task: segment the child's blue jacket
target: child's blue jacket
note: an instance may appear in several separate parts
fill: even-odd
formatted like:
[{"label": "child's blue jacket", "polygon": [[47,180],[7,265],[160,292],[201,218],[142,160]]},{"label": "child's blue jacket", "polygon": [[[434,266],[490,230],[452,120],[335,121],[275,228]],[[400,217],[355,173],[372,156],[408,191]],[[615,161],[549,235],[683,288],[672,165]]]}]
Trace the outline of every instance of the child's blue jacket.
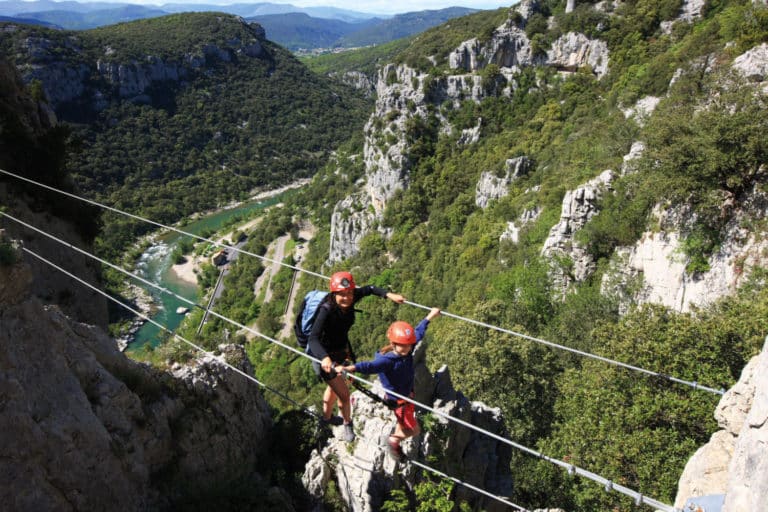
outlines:
[{"label": "child's blue jacket", "polygon": [[[355,363],[355,371],[367,374],[379,374],[379,378],[383,388],[388,391],[393,391],[404,396],[409,396],[413,390],[415,373],[413,359],[415,347],[405,356],[401,356],[393,351],[383,354],[376,352],[374,360]],[[415,327],[416,345],[422,340],[430,321],[425,318]],[[397,397],[387,394],[386,399],[397,399]]]}]

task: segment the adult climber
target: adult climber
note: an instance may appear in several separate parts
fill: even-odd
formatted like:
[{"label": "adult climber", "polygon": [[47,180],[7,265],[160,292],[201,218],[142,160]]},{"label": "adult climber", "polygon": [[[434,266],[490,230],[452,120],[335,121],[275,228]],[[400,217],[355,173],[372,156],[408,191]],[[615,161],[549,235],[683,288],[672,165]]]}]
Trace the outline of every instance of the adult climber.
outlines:
[{"label": "adult climber", "polygon": [[[320,379],[327,384],[323,397],[323,413],[321,421],[326,424],[337,425],[344,424],[344,440],[351,443],[355,438],[351,415],[350,391],[346,380],[334,370],[335,366],[342,364],[352,356],[349,331],[355,321],[355,312],[354,305],[366,296],[375,295],[402,304],[406,299],[402,296],[372,285],[356,287],[352,273],[342,271],[334,273],[330,280],[330,292],[319,307],[309,336],[308,353],[321,362],[313,362],[313,369]],[[338,405],[341,417],[332,416],[334,404]]]}]

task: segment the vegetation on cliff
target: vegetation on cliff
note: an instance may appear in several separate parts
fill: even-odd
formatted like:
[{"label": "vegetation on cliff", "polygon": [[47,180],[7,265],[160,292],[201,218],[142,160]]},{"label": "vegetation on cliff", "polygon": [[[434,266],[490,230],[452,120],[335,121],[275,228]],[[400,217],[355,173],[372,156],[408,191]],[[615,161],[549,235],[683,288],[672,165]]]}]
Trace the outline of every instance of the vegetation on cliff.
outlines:
[{"label": "vegetation on cliff", "polygon": [[[530,19],[525,31],[541,49],[570,29],[607,41],[611,57],[610,72],[599,81],[589,68],[565,75],[543,67],[522,69],[510,98],[491,93],[480,102],[428,104],[429,115],[407,123],[410,186],[388,202],[382,223],[390,237],[374,232],[363,238],[358,255],[336,266],[353,270],[359,283],[371,283],[403,293],[407,299],[718,388],[734,383],[745,360],[759,348],[768,329],[768,296],[764,272],[756,272],[738,295],[685,315],[655,306],[632,308],[621,316],[618,298],[602,291],[602,278],[615,247],[634,243],[653,223],[650,209],[657,204],[689,208],[693,220],[683,234],[691,275],[706,270],[706,259],[720,244],[725,223],[748,191],[765,189],[767,157],[763,134],[768,132],[765,100],[750,85],[721,73],[723,63],[768,38],[766,7],[748,2],[709,1],[700,20],[661,30],[660,22],[674,18],[681,4],[676,0],[646,0],[622,3],[614,12],[597,11],[587,2],[566,15],[564,0],[549,0]],[[294,227],[298,219],[312,218],[321,230],[304,265],[326,274],[331,210],[338,201],[357,190],[363,173],[360,117],[346,117],[342,102],[330,127],[340,131],[330,139],[296,139],[296,127],[264,118],[275,113],[270,103],[240,112],[254,93],[244,85],[258,83],[271,95],[291,91],[255,80],[285,75],[292,87],[306,77],[306,70],[265,42],[273,61],[241,66],[221,64],[173,97],[173,106],[117,104],[105,112],[103,131],[82,137],[88,149],[74,158],[83,186],[120,207],[141,206],[140,212],[161,221],[235,196],[257,183],[294,176],[316,168],[328,143],[355,134],[307,188],[269,217],[262,235],[254,237],[248,249],[261,252],[270,238]],[[670,503],[674,497],[677,477],[685,460],[715,429],[712,413],[717,397],[570,356],[524,340],[447,320],[430,328],[430,363],[450,365],[457,389],[504,411],[510,438]],[[632,143],[641,139],[647,147],[634,172],[618,177],[578,239],[597,260],[597,272],[562,296],[553,288],[551,262],[540,256],[542,243],[559,217],[563,195],[608,168],[618,170]],[[545,505],[574,510],[632,510],[630,501],[517,452],[512,463],[516,502],[532,508]],[[460,18],[413,39],[392,59],[438,76],[446,70],[446,56],[461,42],[475,36],[485,41],[508,16],[507,9]],[[319,402],[321,393],[307,362],[258,340],[247,347],[259,378],[302,403]],[[245,322],[255,320],[266,335],[276,335],[276,304],[252,305],[252,284],[261,264],[243,257],[234,267],[219,312]],[[369,356],[382,344],[387,325],[396,318],[416,322],[424,312],[373,299],[365,303],[351,334],[359,357]],[[534,163],[534,170],[511,185],[510,194],[482,210],[475,205],[475,188],[481,172],[501,171],[507,159],[525,155]],[[518,244],[499,241],[507,223],[536,206],[542,213],[521,230]],[[639,122],[622,111],[646,95],[664,96],[654,113]],[[290,125],[329,112],[297,109],[294,102],[284,112]],[[228,336],[222,322],[213,322],[201,340],[211,348]],[[252,150],[259,141],[299,145],[310,153],[291,161],[293,145],[271,154],[269,143]],[[458,144],[460,130],[473,127],[483,118],[479,142],[469,145]],[[266,139],[257,131],[241,139],[236,128],[246,118],[251,128],[265,125]],[[303,289],[326,286],[317,279],[303,279]],[[451,134],[440,130],[440,115],[454,126]],[[562,272],[573,268],[572,260],[555,261]],[[284,411],[289,407],[275,399],[271,405]]]},{"label": "vegetation on cliff", "polygon": [[[607,41],[611,57],[610,73],[599,81],[588,68],[564,76],[544,67],[522,69],[510,98],[491,95],[478,103],[466,99],[457,109],[449,103],[427,105],[433,115],[410,121],[407,132],[410,168],[408,188],[388,202],[383,222],[391,237],[373,231],[361,242],[359,254],[340,265],[353,271],[360,282],[371,282],[401,292],[411,300],[672,375],[720,388],[733,384],[747,358],[758,350],[768,329],[768,297],[762,272],[755,273],[739,295],[693,313],[676,313],[657,306],[640,307],[620,316],[618,299],[600,290],[609,257],[617,246],[633,244],[653,223],[650,209],[659,202],[671,207],[686,205],[694,220],[683,233],[690,274],[706,270],[702,263],[717,249],[727,222],[748,191],[765,187],[766,149],[760,135],[766,132],[766,99],[738,77],[707,67],[713,62],[726,62],[768,38],[765,7],[746,2],[709,3],[696,23],[677,22],[665,33],[659,23],[674,18],[681,4],[675,1],[627,2],[612,12],[598,12],[588,3],[565,15],[565,2],[553,1],[542,4],[541,12],[556,19],[551,26],[532,17],[526,30],[541,45],[572,29]],[[525,341],[456,322],[442,322],[431,330],[430,362],[449,365],[459,390],[504,410],[511,438],[668,502],[674,501],[677,478],[686,460],[717,428],[711,416],[717,397],[565,355]],[[619,170],[632,142],[642,139],[647,147],[636,172],[618,177],[600,204],[601,211],[578,237],[597,261],[597,272],[562,297],[552,287],[550,262],[540,257],[541,245],[558,218],[563,195],[606,169]],[[513,462],[517,502],[532,507],[545,505],[582,510],[631,510],[633,504],[587,481],[567,477],[561,470],[516,453]],[[488,38],[504,14],[479,13],[431,30],[414,39],[394,60],[437,75],[444,73],[448,53],[469,37]],[[396,318],[417,322],[421,311],[371,300],[352,332],[358,354],[371,355],[382,343],[387,324]],[[536,163],[533,171],[512,184],[509,195],[483,210],[475,205],[475,186],[482,171],[501,171],[506,160],[523,154]],[[330,209],[338,198],[325,196],[327,182],[343,176],[333,164],[303,193],[294,210],[304,215],[313,204],[316,221],[327,230]],[[542,214],[521,230],[519,244],[499,242],[507,223],[537,205]],[[653,114],[639,121],[622,111],[646,95],[664,96]],[[272,376],[298,397],[303,373],[293,371]],[[480,141],[469,146],[456,143],[461,129],[473,127],[483,118]],[[326,239],[320,238],[306,264],[325,272]],[[257,366],[273,366],[274,353],[255,352]],[[453,133],[440,132],[437,113],[452,122]],[[563,259],[559,268],[567,272],[574,263]],[[323,286],[311,279],[304,286]],[[426,57],[437,56],[437,66]],[[332,56],[323,65],[332,68]]]},{"label": "vegetation on cliff", "polygon": [[[313,74],[283,49],[259,37],[258,30],[234,16],[217,13],[188,13],[126,23],[82,32],[56,31],[21,25],[1,33],[0,46],[22,69],[32,64],[72,66],[85,65],[95,70],[96,61],[115,63],[135,72],[143,63],[160,59],[160,65],[188,67],[188,77],[154,83],[140,97],[120,97],[120,84],[92,83],[103,96],[107,107],[96,112],[91,99],[80,97],[59,106],[59,117],[74,122],[71,141],[79,151],[70,154],[67,164],[80,188],[94,198],[163,223],[172,223],[191,213],[218,207],[243,197],[256,187],[275,186],[315,173],[336,145],[361,129],[369,102],[353,90]],[[107,215],[100,245],[102,253],[114,255],[150,227]],[[251,57],[233,52],[224,61],[209,48],[227,49],[241,44],[261,47],[261,53]],[[203,59],[203,67],[187,66],[187,59],[196,56]],[[23,45],[40,40],[39,51],[26,51]]]}]

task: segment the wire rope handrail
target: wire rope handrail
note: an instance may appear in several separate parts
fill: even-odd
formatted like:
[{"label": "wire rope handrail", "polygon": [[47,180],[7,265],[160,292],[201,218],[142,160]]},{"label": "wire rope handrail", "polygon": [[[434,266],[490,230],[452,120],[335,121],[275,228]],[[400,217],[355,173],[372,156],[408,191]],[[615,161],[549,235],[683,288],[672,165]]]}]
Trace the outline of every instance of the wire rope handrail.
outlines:
[{"label": "wire rope handrail", "polygon": [[[393,391],[387,393],[408,402],[420,408],[489,437],[531,455],[559,466],[567,470],[569,474],[577,474],[599,483],[603,485],[606,491],[613,490],[626,495],[632,497],[637,505],[644,504],[650,505],[665,512],[674,512],[675,508],[612,481],[592,472],[554,458],[547,456],[542,453],[447,414]],[[132,273],[58,238],[5,213],[0,212],[5,216],[12,219],[73,249],[82,254],[102,262],[127,275],[151,285],[166,293],[173,295],[230,323],[246,330],[264,339],[298,354],[315,362],[320,362],[317,358],[298,350],[240,323],[228,318],[180,296],[169,290],[146,280]],[[43,258],[25,247],[25,251],[53,266],[66,274],[107,297],[111,300],[116,300],[104,292]],[[370,386],[370,382],[354,374],[343,372],[345,376]],[[197,349],[197,345],[191,344]]]},{"label": "wire rope handrail", "polygon": [[[252,376],[231,364],[222,356],[218,356],[175,332],[144,314],[113,297],[91,284],[27,248],[22,248],[25,252],[58,270],[73,279],[93,290],[122,307],[172,335],[176,338],[217,361],[224,366],[260,386],[274,393],[297,406],[304,412],[318,419],[319,415],[310,411],[286,395],[268,386]],[[523,508],[503,498],[478,487],[446,474],[416,461],[408,461],[442,477],[447,478],[474,491],[521,511],[527,511]]]},{"label": "wire rope handrail", "polygon": [[[678,378],[670,375],[646,369],[569,347],[483,322],[471,319],[444,311],[442,311],[443,316],[449,317],[501,332],[547,346],[597,360],[623,368],[691,387],[695,390],[699,390],[723,396],[725,392],[724,388],[716,389],[696,382]],[[177,228],[144,218],[56,188],[4,170],[0,168],[0,173],[10,176],[87,203],[138,220],[188,236],[253,257],[276,264],[323,279],[328,279],[328,276],[256,254],[248,251],[181,230]],[[429,310],[431,307],[405,300],[406,304],[416,307]]]}]

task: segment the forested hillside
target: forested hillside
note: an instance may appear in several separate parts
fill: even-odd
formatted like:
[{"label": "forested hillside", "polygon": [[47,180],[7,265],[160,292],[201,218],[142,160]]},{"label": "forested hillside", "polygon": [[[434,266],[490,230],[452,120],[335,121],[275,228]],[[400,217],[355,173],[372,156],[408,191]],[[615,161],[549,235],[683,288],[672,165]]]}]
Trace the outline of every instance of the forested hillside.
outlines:
[{"label": "forested hillside", "polygon": [[[718,388],[733,385],[747,359],[758,351],[768,330],[764,259],[760,254],[766,237],[764,204],[767,162],[765,72],[738,71],[734,62],[752,50],[759,55],[768,40],[768,15],[763,3],[709,2],[691,16],[681,2],[663,0],[609,4],[580,3],[567,14],[565,1],[525,2],[517,10],[474,14],[418,35],[379,72],[377,108],[365,128],[365,142],[348,145],[293,205],[295,214],[312,217],[321,229],[307,264],[315,270],[351,269],[360,283],[371,282],[402,293],[412,300],[578,349]],[[688,458],[717,429],[712,413],[718,397],[581,358],[528,341],[460,322],[442,321],[433,328],[428,358],[433,369],[448,363],[456,387],[471,398],[502,408],[511,438],[672,504],[679,475]],[[683,278],[691,289],[708,280],[725,253],[754,243],[756,255],[744,254],[728,265],[737,275],[729,294],[675,307],[653,303],[653,271],[631,273],[625,259],[648,240],[680,240],[672,258],[655,260],[659,268],[680,264]],[[567,510],[632,510],[631,502],[520,453],[513,453],[514,501],[530,507],[559,506]],[[302,361],[293,361],[259,342],[252,352],[259,374],[299,398],[312,380]],[[423,311],[372,301],[353,331],[359,354],[371,354],[381,345],[387,324],[396,318],[417,322]],[[568,224],[577,213],[566,209],[565,199],[589,202],[583,225]],[[503,192],[484,191],[483,181],[503,184]],[[272,370],[291,362],[290,372]],[[304,287],[325,286],[315,280]],[[323,69],[334,67],[329,56]],[[363,174],[366,186],[355,184]]]},{"label": "forested hillside", "polygon": [[[36,98],[45,98],[72,126],[71,140],[83,149],[68,160],[79,187],[108,202],[163,222],[243,196],[250,188],[316,174],[311,184],[268,213],[244,248],[262,254],[273,239],[288,231],[298,243],[298,225],[311,220],[317,231],[304,267],[325,274],[349,268],[359,284],[370,283],[404,294],[409,300],[516,332],[522,337],[445,317],[430,327],[427,361],[433,371],[447,364],[456,391],[500,410],[508,438],[671,504],[683,465],[717,428],[712,412],[720,396],[674,382],[667,375],[716,389],[730,387],[768,334],[768,190],[768,100],[768,9],[763,2],[711,0],[700,6],[678,0],[647,0],[568,4],[563,0],[528,1],[517,6],[465,16],[386,48],[317,61],[323,72],[360,71],[377,77],[375,106],[314,74],[262,36],[258,28],[222,14],[171,16],[80,33],[58,32],[17,25],[1,25],[0,45],[25,75]],[[529,508],[560,507],[566,510],[637,510],[631,500],[516,450],[508,467],[513,479],[511,500]],[[262,340],[247,341],[216,319],[198,337],[191,321],[177,331],[213,350],[225,341],[243,342],[259,379],[302,405],[319,404],[323,392],[307,361]],[[276,337],[292,276],[288,268],[276,275],[272,302],[254,302],[253,283],[263,268],[257,260],[241,257],[229,273],[216,311]],[[275,480],[296,484],[316,441],[291,404],[269,395],[286,456],[275,463]],[[396,318],[417,323],[424,310],[373,299],[363,303],[351,336],[359,358],[369,358],[384,342],[387,325]],[[454,484],[411,475],[423,485],[414,491],[402,484],[383,510],[456,509]],[[655,378],[537,343],[531,337],[655,371]],[[185,358],[189,351],[172,341],[138,356],[164,363]],[[126,225],[103,235],[102,243],[116,249],[133,241],[138,230]],[[344,509],[333,477],[320,497],[328,508]],[[465,470],[461,462],[435,457],[429,462],[452,474]],[[424,430],[438,436],[446,430],[432,415],[422,415]],[[323,279],[300,277],[301,292],[328,285]],[[371,472],[371,489],[393,477]],[[325,461],[340,481],[342,464]]]},{"label": "forested hillside", "polygon": [[[93,197],[161,222],[173,222],[188,214],[224,205],[258,187],[275,186],[315,173],[338,143],[360,130],[367,106],[366,100],[353,90],[312,74],[286,51],[266,40],[259,26],[246,24],[240,18],[219,13],[173,15],[79,32],[57,31],[15,24],[5,24],[0,41],[4,55],[10,56],[38,96],[47,98],[61,121],[68,122],[74,151],[67,162],[80,188]],[[128,245],[147,226],[129,225],[115,218],[104,233],[101,245],[109,252]]]}]

